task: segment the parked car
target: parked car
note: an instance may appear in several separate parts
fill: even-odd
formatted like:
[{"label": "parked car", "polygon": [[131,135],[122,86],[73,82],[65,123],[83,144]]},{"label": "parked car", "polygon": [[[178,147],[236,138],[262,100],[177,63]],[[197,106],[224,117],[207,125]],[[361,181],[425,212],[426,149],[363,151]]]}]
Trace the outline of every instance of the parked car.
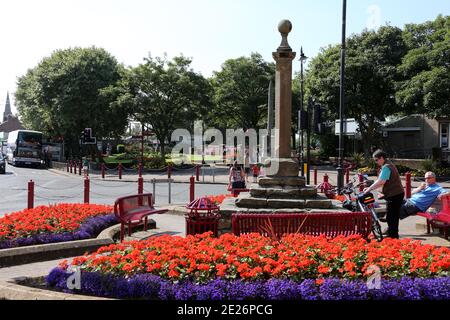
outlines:
[{"label": "parked car", "polygon": [[6,161],[1,152],[0,153],[0,174],[5,174],[6,172]]}]

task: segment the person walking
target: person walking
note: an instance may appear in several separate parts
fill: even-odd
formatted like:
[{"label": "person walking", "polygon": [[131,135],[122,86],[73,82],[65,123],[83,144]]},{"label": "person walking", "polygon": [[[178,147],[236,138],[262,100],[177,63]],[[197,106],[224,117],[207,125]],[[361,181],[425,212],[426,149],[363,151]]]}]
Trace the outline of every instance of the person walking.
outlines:
[{"label": "person walking", "polygon": [[260,172],[258,164],[253,164],[252,168],[253,178],[253,183],[256,183]]},{"label": "person walking", "polygon": [[376,150],[373,154],[373,159],[381,169],[380,174],[378,178],[373,185],[363,190],[364,193],[368,193],[375,189],[382,188],[381,194],[382,193],[386,202],[386,221],[388,225],[387,236],[391,238],[399,238],[399,221],[400,209],[402,205],[404,197],[404,189],[401,182],[400,176],[396,167],[391,161],[387,159],[387,154],[381,150]]},{"label": "person walking", "polygon": [[246,186],[245,181],[245,176],[244,172],[242,168],[238,163],[236,160],[233,165],[230,169],[229,176],[229,182],[231,186],[232,190],[239,189],[245,189]]}]

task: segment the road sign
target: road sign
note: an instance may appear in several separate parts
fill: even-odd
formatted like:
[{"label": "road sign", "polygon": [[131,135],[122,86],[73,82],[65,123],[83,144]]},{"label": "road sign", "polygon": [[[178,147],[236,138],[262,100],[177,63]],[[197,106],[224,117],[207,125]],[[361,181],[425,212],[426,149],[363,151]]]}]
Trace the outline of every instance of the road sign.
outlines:
[{"label": "road sign", "polygon": [[[352,136],[357,134],[359,128],[357,123],[355,119],[351,118],[344,120],[344,130],[343,135],[348,135]],[[335,123],[335,135],[339,135],[340,133],[340,120],[336,120]]]}]

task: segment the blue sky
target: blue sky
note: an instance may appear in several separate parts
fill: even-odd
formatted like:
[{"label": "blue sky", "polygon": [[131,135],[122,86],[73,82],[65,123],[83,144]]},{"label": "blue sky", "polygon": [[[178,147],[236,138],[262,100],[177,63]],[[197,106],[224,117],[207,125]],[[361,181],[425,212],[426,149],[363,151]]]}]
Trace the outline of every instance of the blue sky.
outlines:
[{"label": "blue sky", "polygon": [[[271,54],[281,42],[277,27],[278,22],[285,18],[291,20],[294,26],[288,41],[297,53],[302,44],[306,56],[315,56],[321,47],[340,42],[341,26],[342,0],[144,0],[15,0],[0,2],[0,40],[2,44],[0,64],[0,112],[3,112],[7,91],[14,93],[17,78],[39,63],[41,59],[57,49],[79,46],[100,46],[111,52],[122,64],[135,66],[150,52],[154,57],[167,53],[169,57],[182,53],[193,58],[193,68],[205,76],[210,76],[214,70],[219,70],[222,63],[227,59],[258,52],[267,60],[272,61]],[[392,25],[403,27],[405,23],[419,23],[433,19],[439,14],[450,15],[450,0],[347,0],[347,35],[388,23]],[[294,72],[300,68],[297,61],[294,66]]]}]

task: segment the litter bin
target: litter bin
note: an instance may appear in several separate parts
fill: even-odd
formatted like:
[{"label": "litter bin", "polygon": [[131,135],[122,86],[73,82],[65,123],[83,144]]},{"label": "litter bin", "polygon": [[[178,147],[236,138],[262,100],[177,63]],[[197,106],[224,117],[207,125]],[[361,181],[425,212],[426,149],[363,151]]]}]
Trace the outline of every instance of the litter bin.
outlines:
[{"label": "litter bin", "polygon": [[208,198],[207,197],[203,197],[193,201],[185,207],[190,210],[186,216],[186,235],[190,235],[201,234],[211,231],[216,238],[218,235],[218,223],[220,218],[219,207]]}]

